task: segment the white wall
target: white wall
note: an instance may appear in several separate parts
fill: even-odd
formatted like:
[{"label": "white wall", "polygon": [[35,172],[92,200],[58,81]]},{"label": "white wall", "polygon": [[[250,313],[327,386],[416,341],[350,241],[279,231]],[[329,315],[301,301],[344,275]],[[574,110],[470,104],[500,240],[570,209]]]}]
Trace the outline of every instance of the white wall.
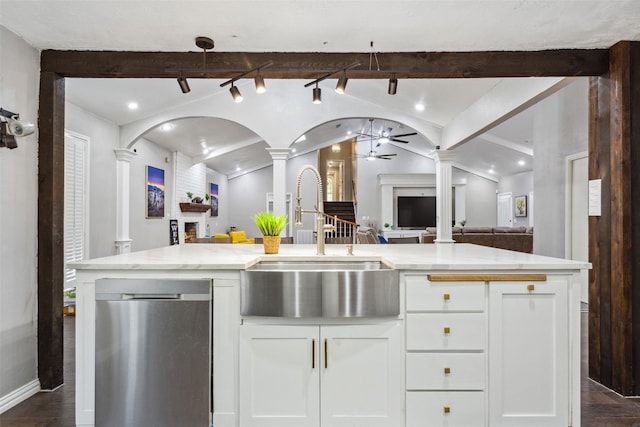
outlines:
[{"label": "white wall", "polygon": [[90,213],[89,224],[90,241],[88,245],[89,252],[87,258],[101,257],[115,254],[116,218],[116,158],[113,150],[118,147],[119,130],[118,126],[80,108],[73,104],[66,102],[65,107],[65,129],[89,137],[89,209]]},{"label": "white wall", "polygon": [[464,190],[466,198],[465,209],[465,218],[456,218],[456,221],[466,220],[465,226],[495,226],[497,222],[497,201],[496,197],[497,183],[493,181],[469,173],[467,176],[467,183]]},{"label": "white wall", "polygon": [[235,226],[237,230],[244,230],[249,238],[261,236],[260,232],[253,222],[253,215],[258,212],[266,210],[266,192],[273,192],[273,167],[267,167],[254,172],[240,176],[229,181],[229,197],[221,198],[220,203],[229,205],[229,226]]},{"label": "white wall", "polygon": [[534,179],[535,211],[534,220],[534,253],[561,258],[565,255],[565,159],[567,155],[588,151],[588,79],[582,78],[534,106],[534,122],[533,143],[535,156],[534,161]]},{"label": "white wall", "polygon": [[[18,149],[0,148],[0,369],[0,407],[9,393],[37,380],[37,272],[36,268],[37,244],[37,213],[38,193],[37,174],[38,150],[37,132],[29,136],[17,139]],[[39,52],[5,28],[0,26],[0,108],[19,113],[22,120],[38,122]]]},{"label": "white wall", "polygon": [[[523,195],[529,197],[529,193],[533,191],[533,183],[534,179],[532,171],[522,173],[502,178],[498,184],[498,192],[500,193],[511,192],[513,196],[513,204],[512,209],[515,213],[515,197]],[[531,214],[529,211],[527,217],[513,217],[514,221],[512,226],[524,226],[528,227],[534,225],[530,222]]]},{"label": "white wall", "polygon": [[[218,216],[216,217],[211,216],[211,211],[206,213],[207,222],[210,236],[212,236],[217,233],[226,233],[229,228],[229,203],[219,203]],[[227,176],[212,169],[207,169],[206,174],[206,187],[208,192],[210,183],[218,184],[219,200],[229,200],[230,196],[228,186],[228,181]]]},{"label": "white wall", "polygon": [[[134,146],[137,155],[130,161],[130,237],[132,241],[132,251],[137,251],[169,245],[169,220],[171,216],[171,210],[173,199],[173,173],[171,152],[142,138]],[[146,211],[147,196],[146,192],[146,169],[148,165],[165,171],[165,214],[163,218],[146,218]]]}]

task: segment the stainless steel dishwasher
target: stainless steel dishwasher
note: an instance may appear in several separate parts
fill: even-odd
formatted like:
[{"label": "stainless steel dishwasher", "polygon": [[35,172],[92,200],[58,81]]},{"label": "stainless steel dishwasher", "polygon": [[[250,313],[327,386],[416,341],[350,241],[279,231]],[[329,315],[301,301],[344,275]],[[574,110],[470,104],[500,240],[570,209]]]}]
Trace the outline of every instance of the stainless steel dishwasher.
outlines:
[{"label": "stainless steel dishwasher", "polygon": [[159,426],[204,427],[209,426],[211,378],[211,351],[211,284],[209,280],[103,279],[96,282],[95,427],[124,427]]}]

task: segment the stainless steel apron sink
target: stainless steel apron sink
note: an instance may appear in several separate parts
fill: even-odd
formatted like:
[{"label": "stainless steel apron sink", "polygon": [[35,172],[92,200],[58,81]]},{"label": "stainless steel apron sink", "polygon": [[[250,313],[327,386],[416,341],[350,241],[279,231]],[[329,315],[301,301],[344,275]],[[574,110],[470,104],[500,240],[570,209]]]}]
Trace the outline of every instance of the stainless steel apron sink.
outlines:
[{"label": "stainless steel apron sink", "polygon": [[331,318],[380,317],[399,316],[399,285],[398,272],[380,261],[309,261],[271,261],[258,263],[242,272],[241,287],[241,316],[257,316],[303,318],[326,317]]}]

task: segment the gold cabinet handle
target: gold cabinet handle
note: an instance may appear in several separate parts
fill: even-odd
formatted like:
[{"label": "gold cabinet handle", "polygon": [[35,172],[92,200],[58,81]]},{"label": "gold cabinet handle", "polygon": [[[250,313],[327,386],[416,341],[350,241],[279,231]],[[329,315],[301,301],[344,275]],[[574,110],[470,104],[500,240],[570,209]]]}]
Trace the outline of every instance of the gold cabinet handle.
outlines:
[{"label": "gold cabinet handle", "polygon": [[326,370],[328,367],[328,345],[327,341],[328,341],[325,337],[324,344],[324,366]]},{"label": "gold cabinet handle", "polygon": [[315,369],[315,339],[312,339],[312,369]]},{"label": "gold cabinet handle", "polygon": [[449,367],[445,367],[444,370],[444,374],[449,374],[451,373],[451,369]]},{"label": "gold cabinet handle", "polygon": [[444,406],[443,409],[445,414],[451,413],[450,412],[450,407],[448,406]]},{"label": "gold cabinet handle", "polygon": [[534,284],[530,284],[528,285],[527,286],[527,290],[531,292],[535,290],[535,286]]},{"label": "gold cabinet handle", "polygon": [[443,297],[445,301],[449,301],[450,299],[450,295],[449,293],[445,293],[443,296]]},{"label": "gold cabinet handle", "polygon": [[444,327],[444,334],[450,334],[450,327]]}]

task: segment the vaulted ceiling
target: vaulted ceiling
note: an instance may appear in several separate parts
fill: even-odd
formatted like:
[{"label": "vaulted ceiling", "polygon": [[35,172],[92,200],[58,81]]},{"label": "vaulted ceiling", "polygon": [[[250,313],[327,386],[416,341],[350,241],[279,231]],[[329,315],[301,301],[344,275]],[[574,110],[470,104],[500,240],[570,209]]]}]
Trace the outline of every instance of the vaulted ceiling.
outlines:
[{"label": "vaulted ceiling", "polygon": [[[366,65],[372,70],[389,68],[388,64],[377,64],[375,52],[430,52],[501,51],[608,48],[619,40],[640,40],[640,3],[636,0],[610,0],[542,1],[534,0],[328,1],[306,0],[272,1],[219,0],[203,1],[49,1],[0,0],[0,23],[38,49],[73,50],[159,51],[176,52],[198,51],[193,38],[198,35],[211,36],[215,41],[214,52],[316,52],[320,53],[361,52],[372,61]],[[184,96],[173,79],[68,79],[67,100],[121,126],[161,112],[227,91],[218,79],[190,79],[191,92]],[[502,79],[401,79],[395,96],[386,95],[386,80],[351,80],[346,94],[361,101],[390,108],[440,129],[447,127],[501,84]],[[264,150],[265,143],[254,133],[234,123],[216,119],[192,119],[176,123],[171,135],[155,129],[145,134],[146,138],[171,149],[180,140],[180,150],[222,172],[232,175],[241,159],[253,159],[253,168],[271,160]],[[458,164],[485,174],[492,165],[498,177],[530,169],[533,151],[530,145],[532,128],[531,115],[526,109],[460,146]],[[354,132],[360,132],[368,125],[366,116],[329,123],[306,133],[308,146],[326,144]],[[434,146],[422,135],[410,137],[410,144],[395,149],[411,149],[426,155]],[[405,133],[413,130],[403,124],[380,120],[375,123]],[[238,84],[243,93],[249,94],[252,80],[241,80]],[[129,101],[136,101],[140,107],[134,112],[125,108]],[[331,89],[336,80],[321,82],[325,89]],[[417,102],[426,106],[423,111],[414,110]],[[217,137],[203,143],[203,135]],[[516,164],[524,158],[525,166]],[[302,80],[287,84],[304,84]]]}]

